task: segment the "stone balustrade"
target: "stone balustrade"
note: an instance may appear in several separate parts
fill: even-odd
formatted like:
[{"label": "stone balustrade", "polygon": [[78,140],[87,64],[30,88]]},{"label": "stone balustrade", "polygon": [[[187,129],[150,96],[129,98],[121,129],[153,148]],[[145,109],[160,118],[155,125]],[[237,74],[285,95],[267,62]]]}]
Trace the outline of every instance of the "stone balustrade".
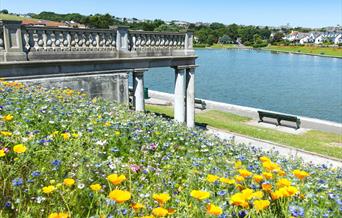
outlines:
[{"label": "stone balustrade", "polygon": [[116,31],[110,30],[106,30],[98,29],[100,30],[84,29],[58,28],[39,27],[22,27],[22,31],[24,51],[27,53],[29,52],[42,51],[59,51],[57,50],[66,51],[109,51],[116,50]]},{"label": "stone balustrade", "polygon": [[137,31],[130,30],[126,27],[120,27],[113,29],[87,29],[67,28],[49,27],[23,26],[20,21],[0,21],[0,62],[17,61],[50,60],[73,59],[117,58],[165,56],[184,56],[193,55],[192,40],[193,37],[191,32],[159,32]]}]

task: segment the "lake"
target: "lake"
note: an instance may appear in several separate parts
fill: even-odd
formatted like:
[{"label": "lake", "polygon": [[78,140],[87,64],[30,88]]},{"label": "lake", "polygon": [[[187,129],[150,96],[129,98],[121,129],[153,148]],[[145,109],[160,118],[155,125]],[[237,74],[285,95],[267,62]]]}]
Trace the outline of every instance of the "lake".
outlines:
[{"label": "lake", "polygon": [[[333,121],[342,123],[342,59],[280,53],[273,53],[268,51],[252,50],[226,49],[201,49],[195,51],[198,56],[197,63],[199,66],[196,70],[196,97],[222,102],[239,105],[253,107]],[[150,69],[145,75],[145,85],[149,89],[172,93],[174,89],[174,70],[165,68],[161,69]]]}]

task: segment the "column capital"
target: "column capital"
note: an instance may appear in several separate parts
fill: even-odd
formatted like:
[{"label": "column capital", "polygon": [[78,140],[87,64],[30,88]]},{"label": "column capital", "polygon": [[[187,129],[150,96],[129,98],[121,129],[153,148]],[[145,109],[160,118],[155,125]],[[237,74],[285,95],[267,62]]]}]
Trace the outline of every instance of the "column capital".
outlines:
[{"label": "column capital", "polygon": [[142,76],[143,76],[144,72],[148,71],[148,68],[136,68],[138,69],[133,69],[132,71],[133,75]]},{"label": "column capital", "polygon": [[182,70],[191,69],[195,69],[195,68],[199,66],[197,65],[181,65],[179,66],[172,66],[172,68],[174,68],[176,70]]}]

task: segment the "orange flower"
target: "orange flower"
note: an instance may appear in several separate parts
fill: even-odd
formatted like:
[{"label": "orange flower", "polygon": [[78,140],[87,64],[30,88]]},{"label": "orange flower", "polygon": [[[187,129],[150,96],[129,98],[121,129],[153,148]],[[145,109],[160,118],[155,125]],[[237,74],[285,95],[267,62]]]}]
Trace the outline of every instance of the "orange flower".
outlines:
[{"label": "orange flower", "polygon": [[245,180],[244,177],[240,176],[241,175],[237,175],[234,177],[237,183],[240,183],[244,181]]},{"label": "orange flower", "polygon": [[109,198],[114,201],[120,204],[131,199],[131,193],[129,191],[121,190],[114,190],[109,193]]},{"label": "orange flower", "polygon": [[136,211],[137,211],[143,208],[145,208],[145,206],[143,204],[139,203],[134,203],[130,206]]},{"label": "orange flower", "polygon": [[210,197],[210,193],[206,191],[196,190],[192,190],[190,194],[193,197],[199,200],[204,200]]},{"label": "orange flower", "polygon": [[272,179],[273,177],[272,173],[267,172],[263,172],[262,174],[265,179]]},{"label": "orange flower", "polygon": [[283,179],[279,179],[277,182],[277,187],[281,188],[282,187],[286,187],[291,185],[291,182],[288,180],[284,178]]},{"label": "orange flower", "polygon": [[261,158],[260,156],[260,161],[264,163],[265,162],[271,162],[271,161],[268,157],[264,156],[262,156]]},{"label": "orange flower", "polygon": [[259,182],[263,181],[263,176],[259,175],[255,175],[254,174],[253,179],[256,183],[261,183]]},{"label": "orange flower", "polygon": [[294,170],[293,173],[295,176],[296,177],[301,180],[302,180],[309,176],[309,173],[308,173],[304,171],[298,170]]},{"label": "orange flower", "polygon": [[68,213],[64,213],[60,212],[62,213],[52,213],[47,217],[50,218],[69,218],[69,214]]},{"label": "orange flower", "polygon": [[66,178],[65,180],[64,178],[63,184],[70,187],[71,185],[72,187],[75,183],[75,180],[71,178]]},{"label": "orange flower", "polygon": [[112,184],[117,185],[121,184],[122,182],[126,180],[126,179],[125,175],[121,175],[119,176],[116,174],[112,174],[108,176],[107,177],[107,178]]},{"label": "orange flower", "polygon": [[153,199],[155,200],[161,205],[165,204],[165,203],[171,199],[170,195],[167,193],[162,193],[160,194],[155,194],[153,195]]},{"label": "orange flower", "polygon": [[262,190],[267,191],[273,190],[272,189],[272,184],[268,183],[263,183],[262,186]]},{"label": "orange flower", "polygon": [[245,169],[241,169],[238,171],[240,175],[241,176],[245,178],[250,176],[253,174],[251,172]]},{"label": "orange flower", "polygon": [[223,211],[221,207],[220,209],[220,207],[213,204],[209,204],[207,207],[207,213],[211,215],[215,215],[217,216],[221,215]]},{"label": "orange flower", "polygon": [[167,209],[160,207],[156,208],[155,207],[152,211],[152,214],[155,216],[160,217],[164,217],[168,215],[169,213]]}]

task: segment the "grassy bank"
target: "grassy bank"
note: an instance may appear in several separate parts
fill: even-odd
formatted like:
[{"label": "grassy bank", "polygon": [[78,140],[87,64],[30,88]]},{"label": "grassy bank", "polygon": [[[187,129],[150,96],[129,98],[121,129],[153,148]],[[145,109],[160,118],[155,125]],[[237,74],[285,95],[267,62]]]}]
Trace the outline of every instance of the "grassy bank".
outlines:
[{"label": "grassy bank", "polygon": [[0,14],[0,20],[12,20],[16,21],[29,20],[38,20],[36,19],[23,17],[21,16],[12,15],[8,14]]},{"label": "grassy bank", "polygon": [[286,52],[297,53],[313,55],[319,55],[335,57],[342,57],[342,48],[323,47],[311,46],[269,46],[265,48],[264,49],[264,50],[275,51]]},{"label": "grassy bank", "polygon": [[[340,135],[329,133],[313,130],[307,132],[301,135],[296,135],[266,128],[257,127],[249,125],[245,123],[251,119],[225,112],[213,110],[210,110],[206,112],[196,114],[196,122],[200,123],[204,123],[210,126],[224,130],[248,136],[282,144],[312,152],[337,158],[342,159],[342,147],[335,144],[342,142],[342,136]],[[158,113],[165,114],[169,116],[173,116],[173,108],[164,106],[147,105],[147,110]]]}]

